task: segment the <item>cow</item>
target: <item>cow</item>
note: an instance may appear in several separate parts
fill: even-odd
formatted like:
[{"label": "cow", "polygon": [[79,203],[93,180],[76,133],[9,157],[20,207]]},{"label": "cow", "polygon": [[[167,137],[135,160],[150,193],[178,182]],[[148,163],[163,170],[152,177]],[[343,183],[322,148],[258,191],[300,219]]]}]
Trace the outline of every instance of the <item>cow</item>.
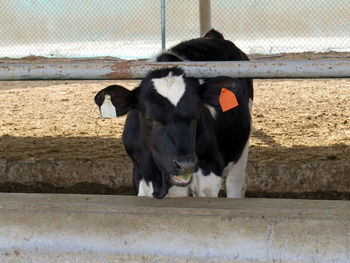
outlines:
[{"label": "cow", "polygon": [[[187,77],[184,71],[179,67],[151,70],[136,89],[130,90],[118,85],[111,85],[97,93],[95,97],[95,103],[99,106],[101,117],[123,116],[128,113],[122,137],[125,148],[133,163],[133,183],[138,196],[147,196],[156,198],[193,196],[204,197],[217,197],[223,183],[223,178],[226,178],[226,189],[227,197],[234,198],[244,197],[245,189],[245,170],[247,162],[251,127],[251,114],[253,98],[253,87],[251,79],[241,79],[219,76],[207,80],[201,84],[198,79]],[[247,56],[231,42],[223,38],[222,34],[215,30],[211,30],[203,37],[182,42],[157,56],[156,61],[183,61],[248,60]]]},{"label": "cow", "polygon": [[189,40],[180,43],[162,53],[156,57],[156,62],[170,62],[193,61],[240,61],[249,60],[246,54],[242,51],[230,41],[224,39],[223,35],[217,31],[211,28],[203,37]]}]

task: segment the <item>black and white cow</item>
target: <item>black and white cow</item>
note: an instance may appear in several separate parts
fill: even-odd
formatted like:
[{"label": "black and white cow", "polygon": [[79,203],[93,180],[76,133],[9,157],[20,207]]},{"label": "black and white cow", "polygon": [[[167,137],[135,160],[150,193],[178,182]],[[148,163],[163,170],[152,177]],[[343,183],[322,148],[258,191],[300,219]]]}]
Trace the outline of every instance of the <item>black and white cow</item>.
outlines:
[{"label": "black and white cow", "polygon": [[156,57],[156,61],[161,62],[169,62],[192,61],[236,61],[249,60],[246,54],[243,52],[230,41],[224,39],[223,35],[215,30],[213,29],[208,32],[202,37],[182,42],[175,46],[162,53]]},{"label": "black and white cow", "polygon": [[[223,177],[226,178],[226,191],[228,197],[243,197],[245,190],[245,171],[248,155],[249,140],[251,128],[251,113],[253,94],[252,80],[243,79],[234,79],[229,77],[221,76],[211,79],[200,85],[197,79],[187,77],[181,68],[173,67],[165,69],[151,71],[141,82],[139,86],[130,91],[118,85],[112,85],[100,91],[95,97],[95,102],[100,108],[101,115],[106,117],[121,116],[128,113],[123,135],[123,141],[126,150],[133,162],[133,183],[138,196],[148,196],[157,198],[170,197],[179,197],[192,195],[202,197],[216,197],[222,185]],[[219,32],[211,30],[204,37],[183,42],[158,56],[156,61],[172,61],[191,60],[195,61],[226,60],[247,60],[247,56],[235,46],[231,41],[225,40]]]}]

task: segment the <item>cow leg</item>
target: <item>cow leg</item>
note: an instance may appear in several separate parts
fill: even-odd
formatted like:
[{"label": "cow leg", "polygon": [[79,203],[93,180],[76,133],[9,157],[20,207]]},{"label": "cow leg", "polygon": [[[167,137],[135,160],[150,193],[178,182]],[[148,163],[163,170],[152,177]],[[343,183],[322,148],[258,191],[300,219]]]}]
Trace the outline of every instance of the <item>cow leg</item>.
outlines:
[{"label": "cow leg", "polygon": [[[242,154],[239,159],[236,163],[230,162],[225,168],[223,172],[223,178],[226,178],[226,192],[228,198],[243,198],[245,194],[246,186],[245,178],[246,176],[246,169],[248,158],[249,147],[250,135],[246,144]],[[252,99],[249,99],[248,107],[250,114],[252,111],[253,103]],[[250,133],[252,130],[252,124],[251,126]]]},{"label": "cow leg", "polygon": [[190,188],[192,192],[193,196],[202,197],[217,197],[222,183],[222,177],[218,176],[213,173],[206,175],[203,174],[201,169],[199,169],[198,172],[194,173],[190,187]]},{"label": "cow leg", "polygon": [[242,154],[236,163],[230,162],[225,168],[223,172],[223,177],[225,178],[226,176],[226,189],[227,197],[230,198],[243,198],[245,194],[246,186],[245,180],[247,160],[248,160],[249,142],[249,138],[242,153]]},{"label": "cow leg", "polygon": [[142,196],[153,197],[153,191],[154,193],[153,185],[151,181],[147,182],[143,179],[139,173],[139,172],[135,165],[133,168],[133,181],[134,187],[137,193],[137,196]]},{"label": "cow leg", "polygon": [[154,191],[152,182],[148,182],[148,183],[143,179],[142,179],[139,184],[138,192],[137,196],[140,196],[153,197],[153,193]]}]

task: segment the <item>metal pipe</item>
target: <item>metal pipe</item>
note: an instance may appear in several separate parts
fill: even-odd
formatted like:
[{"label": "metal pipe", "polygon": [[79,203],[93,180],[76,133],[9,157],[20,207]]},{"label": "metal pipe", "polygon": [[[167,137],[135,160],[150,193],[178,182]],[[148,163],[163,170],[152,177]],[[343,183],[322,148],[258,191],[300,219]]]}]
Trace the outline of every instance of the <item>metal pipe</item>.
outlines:
[{"label": "metal pipe", "polygon": [[164,46],[166,45],[165,42],[165,0],[161,0],[161,30],[162,46],[162,50],[165,50],[166,47]]},{"label": "metal pipe", "polygon": [[350,78],[350,60],[301,60],[297,61],[235,61],[213,62],[154,62],[127,61],[109,62],[96,62],[92,63],[87,61],[82,62],[52,63],[22,64],[15,63],[9,64],[0,64],[0,80],[54,80],[87,79],[103,80],[112,79],[142,79],[151,70],[176,66],[183,68],[187,76],[201,78],[210,78],[222,75],[238,78],[342,78]]},{"label": "metal pipe", "polygon": [[211,29],[211,0],[199,0],[199,4],[200,20],[200,36],[202,36],[206,33]]}]

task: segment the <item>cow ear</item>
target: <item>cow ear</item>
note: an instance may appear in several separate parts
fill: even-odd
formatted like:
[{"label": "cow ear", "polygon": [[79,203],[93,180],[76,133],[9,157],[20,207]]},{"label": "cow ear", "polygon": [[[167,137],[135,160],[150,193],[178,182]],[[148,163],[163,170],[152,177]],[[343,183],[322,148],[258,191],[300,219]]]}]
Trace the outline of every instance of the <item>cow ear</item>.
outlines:
[{"label": "cow ear", "polygon": [[209,81],[204,83],[199,86],[199,96],[202,102],[211,106],[215,106],[213,107],[219,106],[219,100],[220,92],[221,90],[220,85],[218,85],[212,81]]},{"label": "cow ear", "polygon": [[209,30],[203,37],[205,38],[214,39],[224,39],[223,35],[221,33],[214,29]]},{"label": "cow ear", "polygon": [[206,82],[200,86],[199,91],[199,95],[202,102],[214,107],[221,107],[222,111],[226,111],[233,108],[238,106],[238,102],[234,91],[236,87],[236,82],[232,79],[228,77],[216,77]]},{"label": "cow ear", "polygon": [[131,109],[135,107],[137,102],[137,93],[138,88],[131,91],[121,86],[117,85],[111,85],[100,91],[96,95],[94,99],[96,104],[99,106],[100,112],[100,116],[104,118],[108,118],[117,117],[121,116],[125,114]]}]

